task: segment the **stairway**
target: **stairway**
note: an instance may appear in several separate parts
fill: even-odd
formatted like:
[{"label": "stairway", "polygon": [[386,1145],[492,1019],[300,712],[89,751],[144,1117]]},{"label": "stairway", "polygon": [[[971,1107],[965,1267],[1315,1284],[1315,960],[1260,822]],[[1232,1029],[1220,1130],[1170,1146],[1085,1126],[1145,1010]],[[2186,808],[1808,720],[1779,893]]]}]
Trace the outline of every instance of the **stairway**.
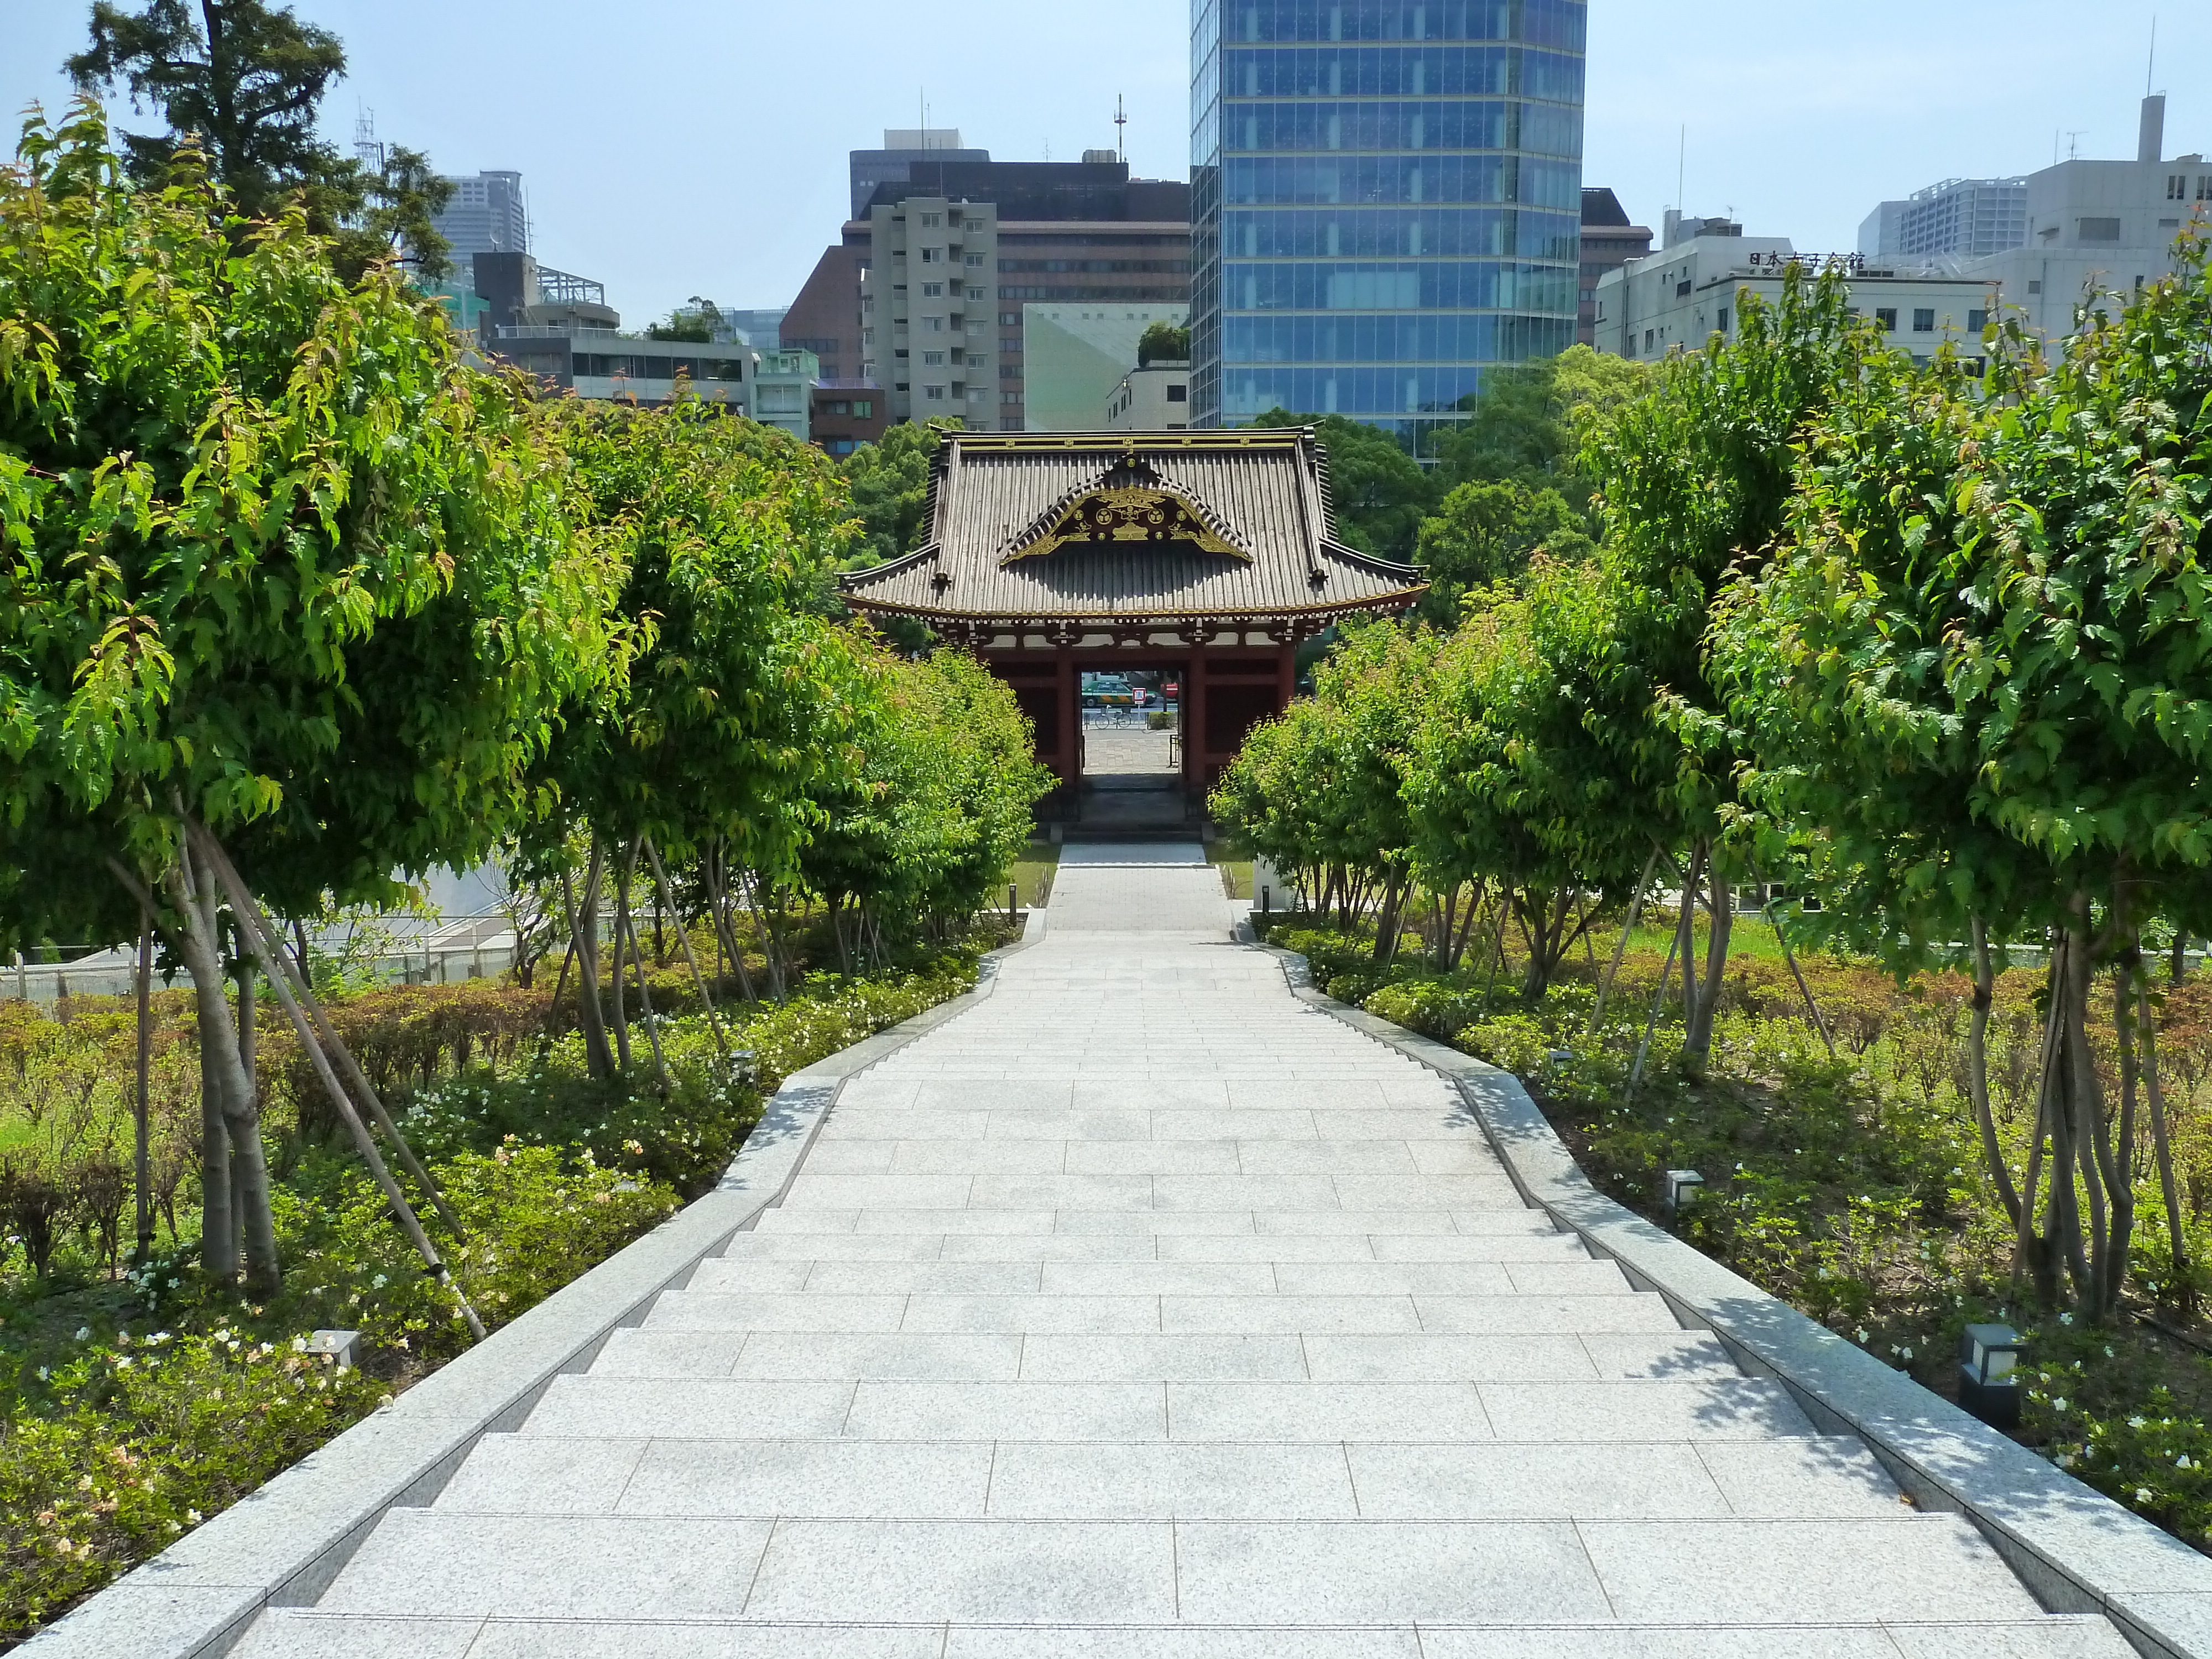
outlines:
[{"label": "stairway", "polygon": [[1687,1659],[1691,1655],[2121,1659],[2131,1651],[2102,1620],[2049,1615],[1966,1522],[1911,1509],[1862,1443],[1819,1434],[1778,1383],[1741,1374],[1720,1347],[1528,1207],[1443,1080],[1290,997],[1273,959],[1227,944],[1228,911],[1209,869],[1072,865],[1059,875],[1047,940],[1006,962],[994,995],[850,1082],[787,1198],[575,1375],[557,1378],[517,1431],[484,1437],[429,1507],[389,1511],[314,1607],[264,1613],[239,1653],[930,1659]]}]

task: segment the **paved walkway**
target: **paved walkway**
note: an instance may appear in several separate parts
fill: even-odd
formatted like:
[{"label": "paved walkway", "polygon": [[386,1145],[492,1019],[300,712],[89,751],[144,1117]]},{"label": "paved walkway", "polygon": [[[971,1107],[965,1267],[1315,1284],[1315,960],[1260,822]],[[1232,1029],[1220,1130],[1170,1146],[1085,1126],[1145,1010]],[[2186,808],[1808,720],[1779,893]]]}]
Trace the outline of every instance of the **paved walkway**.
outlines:
[{"label": "paved walkway", "polygon": [[1211,869],[1087,862],[1070,848],[1042,944],[1007,959],[994,994],[848,1085],[787,1199],[581,1374],[559,1378],[518,1432],[486,1437],[430,1508],[391,1511],[313,1609],[266,1615],[242,1652],[753,1659],[1644,1659],[1977,1656],[2119,1659],[2129,1651],[2100,1620],[2049,1617],[1967,1525],[1909,1508],[1858,1442],[1819,1437],[1777,1384],[1741,1375],[1719,1349],[1525,1206],[1441,1079],[1290,997],[1273,959],[1229,942],[1232,916]]}]

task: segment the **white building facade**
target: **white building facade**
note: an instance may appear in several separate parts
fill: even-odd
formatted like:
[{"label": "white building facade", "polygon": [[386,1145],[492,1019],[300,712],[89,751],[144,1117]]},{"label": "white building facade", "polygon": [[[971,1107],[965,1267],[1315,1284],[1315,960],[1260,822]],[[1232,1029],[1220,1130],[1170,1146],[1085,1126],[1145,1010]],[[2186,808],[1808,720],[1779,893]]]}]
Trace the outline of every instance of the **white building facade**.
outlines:
[{"label": "white building facade", "polygon": [[1741,295],[1747,289],[1771,305],[1778,301],[1788,266],[1796,262],[1811,272],[1837,263],[1845,272],[1852,311],[1872,318],[1917,358],[1929,357],[1948,339],[1965,356],[1978,361],[1984,354],[1982,333],[1996,305],[1990,283],[1930,264],[1877,263],[1851,254],[1799,255],[1787,238],[1705,234],[1633,261],[1601,278],[1597,289],[1594,346],[1597,350],[1643,362],[1705,348],[1715,336],[1733,340],[1741,328]]},{"label": "white building facade", "polygon": [[1149,432],[1186,429],[1189,422],[1190,363],[1164,360],[1133,370],[1123,378],[1108,398],[1102,425],[1107,430]]}]

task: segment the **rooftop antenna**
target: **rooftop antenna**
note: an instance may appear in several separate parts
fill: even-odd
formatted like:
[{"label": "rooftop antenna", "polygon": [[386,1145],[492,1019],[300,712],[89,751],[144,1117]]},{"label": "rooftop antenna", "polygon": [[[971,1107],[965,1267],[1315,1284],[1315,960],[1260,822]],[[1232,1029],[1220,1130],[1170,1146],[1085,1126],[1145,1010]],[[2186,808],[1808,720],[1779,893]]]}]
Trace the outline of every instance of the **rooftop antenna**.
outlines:
[{"label": "rooftop antenna", "polygon": [[1124,111],[1122,96],[1117,93],[1116,112],[1114,119],[1117,131],[1117,157],[1121,162],[1126,163],[1126,147],[1125,143],[1127,116]]},{"label": "rooftop antenna", "polygon": [[1683,199],[1686,145],[1686,123],[1680,127],[1678,136],[1678,174],[1676,207],[1678,213],[1686,211]]},{"label": "rooftop antenna", "polygon": [[2090,130],[2067,130],[2068,145],[2068,160],[2078,159],[2078,138],[2085,135]]},{"label": "rooftop antenna", "polygon": [[2149,55],[2147,64],[2145,96],[2152,95],[2154,74],[2157,16],[2154,14],[2151,20],[2150,33]]}]

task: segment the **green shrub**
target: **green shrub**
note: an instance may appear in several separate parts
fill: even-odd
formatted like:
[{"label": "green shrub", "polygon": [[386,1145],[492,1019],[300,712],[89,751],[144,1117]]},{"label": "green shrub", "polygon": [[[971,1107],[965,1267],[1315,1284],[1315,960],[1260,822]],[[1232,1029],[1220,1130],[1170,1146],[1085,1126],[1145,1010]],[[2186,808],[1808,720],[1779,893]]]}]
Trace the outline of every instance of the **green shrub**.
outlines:
[{"label": "green shrub", "polygon": [[257,1340],[238,1328],[220,1325],[204,1334],[119,1335],[112,1346],[81,1344],[73,1358],[27,1380],[30,1401],[0,1425],[0,1632],[17,1633],[33,1628],[263,1483],[372,1409],[386,1385],[359,1371],[339,1372],[300,1352],[301,1340]]}]

